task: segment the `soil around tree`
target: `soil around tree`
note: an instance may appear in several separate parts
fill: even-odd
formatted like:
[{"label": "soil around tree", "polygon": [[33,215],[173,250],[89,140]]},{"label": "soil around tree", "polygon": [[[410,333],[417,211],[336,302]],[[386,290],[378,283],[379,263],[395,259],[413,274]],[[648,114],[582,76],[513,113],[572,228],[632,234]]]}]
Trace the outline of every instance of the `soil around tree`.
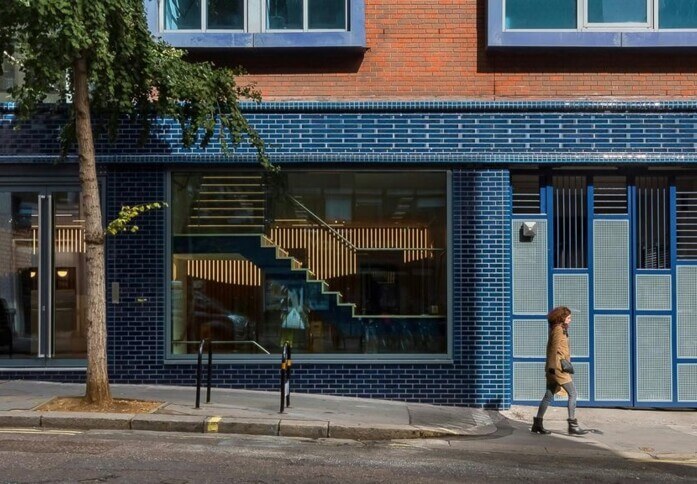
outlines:
[{"label": "soil around tree", "polygon": [[152,413],[162,406],[164,402],[114,398],[110,404],[104,405],[98,405],[86,402],[83,397],[55,397],[49,401],[35,408],[35,411],[87,412],[99,412],[114,413],[135,414]]}]

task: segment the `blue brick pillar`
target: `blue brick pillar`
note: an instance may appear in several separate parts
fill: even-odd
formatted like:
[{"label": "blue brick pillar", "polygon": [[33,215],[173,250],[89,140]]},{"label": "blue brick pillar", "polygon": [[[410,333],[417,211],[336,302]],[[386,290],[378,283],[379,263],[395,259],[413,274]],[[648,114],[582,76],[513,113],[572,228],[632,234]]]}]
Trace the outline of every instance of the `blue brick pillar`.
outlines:
[{"label": "blue brick pillar", "polygon": [[[138,217],[136,223],[140,229],[136,234],[127,232],[107,237],[107,303],[109,368],[111,380],[115,382],[135,382],[154,381],[159,377],[164,357],[165,341],[165,287],[166,209],[149,212]],[[106,212],[108,221],[115,218],[122,205],[133,205],[157,201],[165,201],[165,173],[160,170],[138,168],[131,165],[125,169],[111,168],[106,185]],[[120,302],[114,303],[111,298],[111,288],[114,281],[120,286]]]},{"label": "blue brick pillar", "polygon": [[509,408],[511,399],[510,343],[511,339],[510,314],[510,250],[509,229],[511,219],[509,172],[505,170],[486,170],[454,170],[452,183],[453,189],[452,205],[453,227],[453,292],[454,360],[461,373],[466,402],[471,405],[493,408]]}]

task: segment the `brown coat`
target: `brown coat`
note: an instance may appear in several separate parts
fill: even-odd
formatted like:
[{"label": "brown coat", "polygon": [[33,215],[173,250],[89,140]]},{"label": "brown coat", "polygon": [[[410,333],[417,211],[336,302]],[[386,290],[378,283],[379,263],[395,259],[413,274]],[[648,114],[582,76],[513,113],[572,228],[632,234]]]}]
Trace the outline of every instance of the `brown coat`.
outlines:
[{"label": "brown coat", "polygon": [[557,324],[550,329],[549,334],[546,355],[546,364],[545,368],[547,385],[555,384],[556,386],[554,393],[557,393],[563,384],[571,382],[572,378],[570,374],[562,372],[561,367],[561,358],[571,362],[571,357],[568,337],[564,331],[563,325]]}]

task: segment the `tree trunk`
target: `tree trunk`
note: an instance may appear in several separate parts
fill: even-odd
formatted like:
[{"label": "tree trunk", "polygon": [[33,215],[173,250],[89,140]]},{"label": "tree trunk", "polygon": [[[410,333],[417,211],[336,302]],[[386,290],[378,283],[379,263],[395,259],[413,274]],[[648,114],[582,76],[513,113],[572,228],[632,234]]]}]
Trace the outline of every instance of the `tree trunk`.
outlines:
[{"label": "tree trunk", "polygon": [[104,406],[111,403],[111,395],[108,375],[106,345],[105,259],[104,254],[104,237],[94,144],[91,122],[87,65],[86,59],[82,57],[74,61],[74,95],[73,99],[76,119],[76,133],[79,156],[79,165],[82,201],[85,223],[87,310],[87,324],[88,330],[87,349],[86,402]]}]

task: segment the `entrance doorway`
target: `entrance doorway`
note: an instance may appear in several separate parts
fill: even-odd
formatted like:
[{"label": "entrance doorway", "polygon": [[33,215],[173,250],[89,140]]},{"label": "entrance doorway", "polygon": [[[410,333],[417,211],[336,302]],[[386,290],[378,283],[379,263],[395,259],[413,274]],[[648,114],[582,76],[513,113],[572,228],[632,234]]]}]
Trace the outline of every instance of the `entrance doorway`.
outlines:
[{"label": "entrance doorway", "polygon": [[79,189],[70,187],[32,186],[0,186],[0,366],[16,361],[21,364],[50,365],[55,361],[80,360],[86,358],[86,329],[84,316],[86,307],[84,272],[85,257],[84,242],[84,228]]}]

